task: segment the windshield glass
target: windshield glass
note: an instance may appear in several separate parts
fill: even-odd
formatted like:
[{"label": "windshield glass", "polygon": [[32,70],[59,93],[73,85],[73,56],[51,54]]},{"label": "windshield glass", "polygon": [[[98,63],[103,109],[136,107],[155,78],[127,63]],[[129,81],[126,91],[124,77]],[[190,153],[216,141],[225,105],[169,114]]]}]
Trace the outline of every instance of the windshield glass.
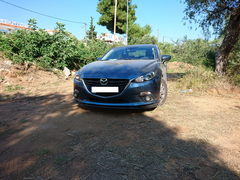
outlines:
[{"label": "windshield glass", "polygon": [[142,46],[144,47],[132,47],[120,48],[112,49],[104,56],[103,56],[101,60],[110,60],[108,61],[115,60],[140,60],[151,60],[156,59],[156,55],[154,47],[146,46],[147,47]]}]

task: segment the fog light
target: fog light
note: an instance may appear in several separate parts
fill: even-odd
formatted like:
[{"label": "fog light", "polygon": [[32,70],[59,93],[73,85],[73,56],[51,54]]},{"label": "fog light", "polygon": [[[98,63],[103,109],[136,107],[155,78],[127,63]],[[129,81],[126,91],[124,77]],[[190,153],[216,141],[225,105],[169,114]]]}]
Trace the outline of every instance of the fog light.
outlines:
[{"label": "fog light", "polygon": [[145,102],[148,102],[156,100],[155,99],[153,95],[152,96],[151,92],[141,92],[140,95],[141,99]]},{"label": "fog light", "polygon": [[79,95],[76,93],[74,93],[74,97],[77,97]]},{"label": "fog light", "polygon": [[151,97],[147,95],[146,97],[145,95],[145,101],[147,101],[147,102],[151,100]]}]

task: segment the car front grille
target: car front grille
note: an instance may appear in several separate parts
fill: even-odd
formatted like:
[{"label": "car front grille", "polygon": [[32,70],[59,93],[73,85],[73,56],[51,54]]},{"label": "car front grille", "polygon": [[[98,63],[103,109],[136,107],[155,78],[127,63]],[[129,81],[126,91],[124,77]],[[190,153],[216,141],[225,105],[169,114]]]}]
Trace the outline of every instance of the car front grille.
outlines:
[{"label": "car front grille", "polygon": [[86,86],[89,92],[91,92],[91,88],[92,86],[103,87],[119,87],[119,92],[117,93],[94,93],[92,94],[105,97],[109,96],[112,96],[120,94],[124,90],[127,85],[129,81],[128,79],[108,79],[108,84],[106,85],[102,85],[100,84],[100,80],[99,78],[93,79],[85,78],[83,79]]}]

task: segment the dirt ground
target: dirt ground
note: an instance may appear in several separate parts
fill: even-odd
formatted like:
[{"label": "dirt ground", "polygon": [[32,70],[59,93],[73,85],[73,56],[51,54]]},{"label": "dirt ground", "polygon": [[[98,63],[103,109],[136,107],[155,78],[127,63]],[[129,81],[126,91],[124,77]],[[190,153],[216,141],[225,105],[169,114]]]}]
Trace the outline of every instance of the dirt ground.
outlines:
[{"label": "dirt ground", "polygon": [[[50,72],[35,71],[31,70],[26,74],[19,74],[20,71],[6,71],[6,67],[0,72],[1,82],[0,94],[2,98],[0,102],[0,180],[27,179],[45,180],[50,179],[62,180],[91,179],[201,179],[240,179],[240,97],[236,95],[228,97],[218,95],[190,93],[180,93],[172,88],[173,81],[168,81],[168,97],[165,105],[152,111],[143,111],[121,110],[79,107],[73,102],[73,78],[66,80],[62,77],[57,76]],[[15,74],[11,79],[10,74]]]}]

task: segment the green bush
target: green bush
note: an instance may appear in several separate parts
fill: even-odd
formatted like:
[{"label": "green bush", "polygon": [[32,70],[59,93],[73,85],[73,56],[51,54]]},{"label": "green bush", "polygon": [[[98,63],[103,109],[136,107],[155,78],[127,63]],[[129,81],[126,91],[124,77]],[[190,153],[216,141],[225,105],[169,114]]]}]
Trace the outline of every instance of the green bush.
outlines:
[{"label": "green bush", "polygon": [[174,54],[177,54],[176,59],[178,61],[192,64],[193,65],[204,65],[208,67],[214,68],[214,64],[211,62],[214,62],[215,56],[211,56],[217,52],[218,48],[219,47],[214,46],[212,42],[210,41],[205,40],[201,39],[191,40],[184,39],[180,41],[179,40],[175,42],[174,48],[173,51]]},{"label": "green bush", "polygon": [[0,50],[4,52],[4,55],[15,63],[22,64],[27,63],[25,62],[35,63],[41,67],[50,69],[53,68],[64,69],[62,68],[67,67],[70,69],[77,69],[91,62],[95,61],[97,57],[101,56],[108,50],[113,46],[101,41],[89,41],[87,46],[69,33],[65,30],[64,24],[60,23],[56,23],[57,25],[55,31],[53,35],[51,35],[43,29],[35,30],[19,30],[14,33],[6,35],[0,35]]},{"label": "green bush", "polygon": [[11,48],[8,36],[0,33],[0,51],[4,53],[3,54],[6,58],[9,54],[10,53],[11,53],[12,48]]},{"label": "green bush", "polygon": [[[185,37],[182,40],[178,39],[177,41],[173,41],[173,43],[158,43],[158,46],[162,54],[167,54],[172,56],[171,61],[177,61],[191,64],[195,66],[202,66],[213,71],[215,67],[215,55],[221,45],[222,39],[216,39],[212,41],[204,40],[203,39],[189,40]],[[229,80],[235,84],[240,84],[240,39],[236,45],[235,45],[228,58],[228,66],[227,73]]]},{"label": "green bush", "polygon": [[177,41],[173,41],[173,43],[159,43],[158,46],[162,53],[163,54],[167,54],[172,56],[171,61],[177,61],[191,64],[196,66],[198,65],[202,65],[213,70],[214,69],[215,61],[215,54],[217,51],[219,47],[219,43],[218,42],[219,40],[210,41],[202,39],[188,40],[187,41],[187,37],[182,38],[184,39],[178,39]]},{"label": "green bush", "polygon": [[158,47],[161,52],[162,55],[171,55],[172,57],[171,56],[171,61],[175,61],[175,54],[172,52],[174,48],[174,44],[166,42],[167,43],[158,43]]}]

